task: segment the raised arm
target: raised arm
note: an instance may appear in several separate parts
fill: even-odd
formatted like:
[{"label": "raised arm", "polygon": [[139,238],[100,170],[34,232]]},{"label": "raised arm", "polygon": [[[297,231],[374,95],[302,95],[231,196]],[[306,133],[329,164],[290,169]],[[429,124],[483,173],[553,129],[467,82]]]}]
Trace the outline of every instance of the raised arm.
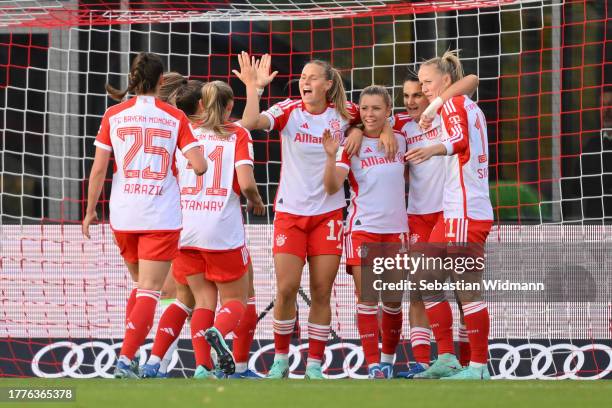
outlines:
[{"label": "raised arm", "polygon": [[327,157],[324,175],[324,187],[327,194],[334,194],[341,189],[349,171],[348,165],[342,166],[337,165],[337,157],[340,146],[338,141],[333,138],[329,129],[325,129],[323,136],[323,144]]},{"label": "raised arm", "polygon": [[245,84],[247,100],[240,124],[248,130],[259,129],[269,129],[270,125],[269,118],[260,113],[259,99],[265,88],[277,75],[277,71],[270,73],[271,65],[271,57],[267,54],[263,55],[261,60],[257,60],[253,57],[249,57],[248,53],[243,51],[238,57],[240,71],[233,70],[232,72]]}]

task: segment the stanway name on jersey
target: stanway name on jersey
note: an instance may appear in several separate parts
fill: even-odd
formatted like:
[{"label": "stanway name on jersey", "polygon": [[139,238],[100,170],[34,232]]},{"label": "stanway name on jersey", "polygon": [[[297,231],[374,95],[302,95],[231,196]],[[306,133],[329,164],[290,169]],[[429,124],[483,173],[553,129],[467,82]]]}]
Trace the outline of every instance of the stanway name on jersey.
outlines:
[{"label": "stanway name on jersey", "polygon": [[128,183],[124,185],[123,193],[128,194],[148,195],[153,196],[163,196],[163,185],[136,184],[132,183]]},{"label": "stanway name on jersey", "polygon": [[181,206],[182,210],[199,211],[220,211],[223,209],[224,203],[223,201],[209,200],[200,201],[198,200],[191,200],[181,199]]},{"label": "stanway name on jersey", "polygon": [[166,126],[177,127],[178,123],[174,120],[169,118],[159,117],[143,115],[125,115],[123,116],[116,116],[111,119],[113,125],[117,125],[133,123],[146,124],[146,123],[159,125],[160,124]]}]

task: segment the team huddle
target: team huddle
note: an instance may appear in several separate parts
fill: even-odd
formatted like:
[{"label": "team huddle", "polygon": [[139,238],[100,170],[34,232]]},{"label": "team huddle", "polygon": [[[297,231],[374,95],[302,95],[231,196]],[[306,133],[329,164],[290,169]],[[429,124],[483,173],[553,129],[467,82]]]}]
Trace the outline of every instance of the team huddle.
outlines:
[{"label": "team huddle", "polygon": [[[488,191],[488,146],[485,115],[469,97],[476,89],[479,78],[464,75],[460,60],[450,52],[422,63],[417,75],[409,76],[402,85],[406,112],[392,115],[393,103],[385,87],[373,85],[362,90],[358,105],[348,101],[340,73],[325,61],[313,60],[304,65],[299,81],[300,99],[287,99],[260,113],[260,96],[275,77],[269,54],[256,59],[243,52],[238,57],[240,69],[232,71],[246,86],[247,102],[240,122],[229,122],[235,96],[228,83],[187,80],[178,73],[165,73],[159,56],[142,52],[132,62],[127,90],[120,91],[107,84],[107,92],[120,103],[106,110],[95,143],[96,151],[89,182],[88,201],[82,233],[89,238],[89,226],[97,219],[96,210],[111,154],[114,158],[109,225],[135,286],[127,300],[124,341],[115,368],[115,378],[164,377],[182,328],[189,317],[196,368],[194,378],[258,378],[247,365],[257,319],[254,300],[253,273],[245,235],[239,196],[245,195],[248,211],[264,216],[266,209],[255,182],[253,148],[249,130],[278,130],[281,140],[281,176],[275,202],[273,250],[276,284],[273,317],[275,357],[266,378],[279,379],[289,376],[289,347],[296,325],[296,302],[304,265],[308,261],[311,302],[308,319],[308,352],[305,379],[323,379],[322,362],[330,331],[332,289],[344,250],[348,272],[353,276],[357,300],[356,319],[370,378],[487,379],[489,315],[481,296],[456,294],[460,312],[459,355],[455,356],[452,309],[442,290],[410,295],[410,343],[415,362],[394,373],[395,351],[400,340],[403,320],[401,303],[383,301],[381,317],[378,303],[362,300],[362,244],[394,243],[417,247],[419,243],[484,245],[492,225],[493,214]],[[140,367],[135,355],[152,328],[157,304],[168,280],[175,286],[176,299],[163,310],[149,359]],[[349,209],[345,220],[345,179],[350,187]],[[431,363],[431,334],[437,343],[437,358]],[[224,340],[232,332],[232,349]],[[406,203],[406,179],[410,185]]]}]

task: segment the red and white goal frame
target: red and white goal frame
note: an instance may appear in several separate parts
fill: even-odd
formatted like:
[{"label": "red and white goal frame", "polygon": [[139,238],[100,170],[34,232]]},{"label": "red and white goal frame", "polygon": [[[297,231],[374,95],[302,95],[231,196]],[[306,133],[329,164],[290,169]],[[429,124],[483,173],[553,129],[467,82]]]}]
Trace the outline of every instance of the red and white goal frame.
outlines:
[{"label": "red and white goal frame", "polygon": [[[263,107],[297,95],[295,80],[305,62],[314,57],[328,60],[343,73],[349,98],[355,100],[362,88],[373,83],[387,86],[394,98],[396,111],[401,111],[401,85],[406,73],[420,61],[449,49],[457,49],[467,72],[480,75],[480,85],[475,97],[486,115],[489,133],[491,195],[497,220],[490,243],[607,242],[612,235],[612,128],[612,44],[609,36],[612,10],[606,2],[584,0],[520,1],[509,0],[383,1],[198,1],[88,1],[35,0],[2,2],[0,8],[0,125],[2,129],[0,160],[0,376],[96,377],[108,375],[121,336],[125,301],[132,284],[116,249],[107,224],[94,227],[92,241],[82,239],[79,225],[84,209],[87,179],[94,152],[93,142],[103,112],[113,102],[105,96],[104,82],[125,86],[131,58],[139,51],[157,52],[168,68],[195,79],[228,81],[237,93],[236,116],[244,105],[244,88],[230,73],[237,64],[235,55],[244,49],[256,55],[268,52],[280,74],[263,95]],[[612,302],[598,300],[538,303],[511,299],[491,303],[492,371],[499,378],[612,378]],[[249,244],[254,263],[258,311],[262,313],[251,363],[262,372],[270,361],[272,332],[271,315],[265,313],[274,298],[274,277],[271,247],[271,205],[266,220],[246,218]],[[359,377],[363,356],[355,345],[353,281],[341,269],[333,293],[333,338],[327,351],[330,377]],[[255,133],[256,177],[267,204],[272,204],[280,173],[280,143],[277,134]],[[191,375],[186,331],[175,370],[178,375]],[[299,300],[301,322],[306,322],[309,292],[305,289]],[[107,220],[108,187],[102,195],[101,220]],[[603,258],[593,276],[605,276],[609,264]],[[295,352],[296,367],[304,341],[297,338]],[[399,354],[405,357],[409,346],[403,342]],[[610,294],[610,280],[599,283]],[[308,288],[306,273],[302,287]]]}]

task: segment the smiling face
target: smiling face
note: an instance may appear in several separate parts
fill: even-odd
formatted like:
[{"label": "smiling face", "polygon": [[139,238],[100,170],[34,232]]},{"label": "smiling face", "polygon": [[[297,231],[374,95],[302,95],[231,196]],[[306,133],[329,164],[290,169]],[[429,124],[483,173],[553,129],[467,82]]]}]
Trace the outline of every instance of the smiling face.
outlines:
[{"label": "smiling face", "polygon": [[332,80],[328,80],[325,75],[325,69],[320,65],[313,63],[309,63],[304,66],[299,82],[299,89],[303,102],[307,105],[314,106],[324,104],[327,102],[326,95],[327,91],[332,87]]},{"label": "smiling face", "polygon": [[422,91],[430,102],[442,93],[451,83],[450,76],[439,71],[435,65],[432,64],[428,65],[422,65],[419,70],[418,76],[421,83]]},{"label": "smiling face", "polygon": [[379,136],[391,112],[391,107],[388,106],[383,96],[379,95],[371,95],[367,94],[362,96],[359,103],[361,120],[364,126],[364,134],[374,137]]},{"label": "smiling face", "polygon": [[419,121],[421,115],[430,103],[422,91],[420,82],[409,80],[404,82],[403,89],[403,100],[405,108],[412,119],[417,122]]}]

